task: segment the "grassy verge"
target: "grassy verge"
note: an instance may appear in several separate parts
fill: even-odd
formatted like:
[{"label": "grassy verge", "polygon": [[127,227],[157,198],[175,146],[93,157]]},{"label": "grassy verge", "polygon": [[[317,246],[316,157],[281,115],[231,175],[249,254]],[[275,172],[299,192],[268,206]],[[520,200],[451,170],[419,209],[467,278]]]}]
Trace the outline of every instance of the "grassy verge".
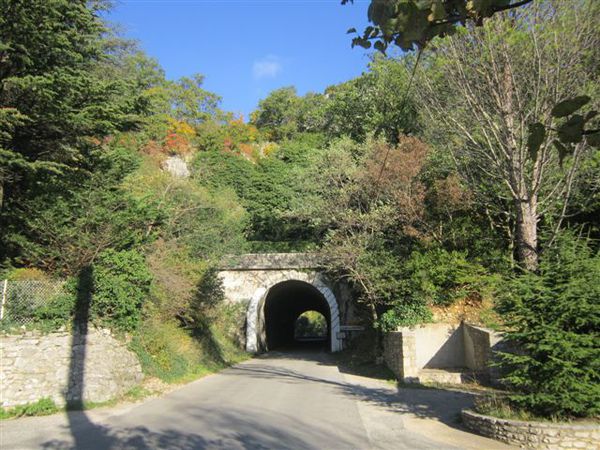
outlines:
[{"label": "grassy verge", "polygon": [[[8,408],[0,408],[0,420],[14,419],[15,418],[37,416],[44,416],[54,414],[63,411],[70,410],[69,406],[59,407],[51,398],[43,398],[35,402]],[[121,396],[102,402],[93,402],[87,401],[83,403],[83,410],[88,410],[100,407],[114,406],[123,402],[132,402],[139,401],[147,397],[157,393],[144,387],[139,384]]]},{"label": "grassy verge", "polygon": [[0,407],[0,420],[3,420],[21,417],[32,416],[41,416],[50,415],[60,411],[60,409],[51,398],[43,398],[35,402],[17,406],[10,408],[4,408]]}]

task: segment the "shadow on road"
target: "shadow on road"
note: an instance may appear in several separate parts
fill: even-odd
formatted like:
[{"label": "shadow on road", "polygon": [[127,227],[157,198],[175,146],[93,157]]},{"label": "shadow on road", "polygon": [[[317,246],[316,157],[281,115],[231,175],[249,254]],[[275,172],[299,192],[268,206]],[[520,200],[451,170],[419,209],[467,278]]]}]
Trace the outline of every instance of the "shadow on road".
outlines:
[{"label": "shadow on road", "polygon": [[292,383],[324,383],[334,386],[343,393],[354,397],[359,401],[373,404],[401,414],[411,414],[417,417],[436,420],[454,428],[464,430],[458,419],[461,410],[468,407],[472,406],[475,395],[467,392],[437,388],[419,387],[376,387],[371,379],[359,384],[309,376],[305,374],[276,365],[270,365],[268,360],[275,360],[280,358],[316,361],[320,364],[329,365],[337,365],[336,360],[329,354],[322,352],[317,353],[306,350],[297,350],[288,352],[271,352],[261,356],[261,364],[243,364],[230,369],[223,373],[228,376],[248,376],[265,379],[275,378]]},{"label": "shadow on road", "polygon": [[[267,420],[254,419],[251,411],[216,412],[200,406],[195,406],[181,410],[181,414],[198,423],[204,422],[205,426],[217,431],[218,436],[204,436],[191,432],[185,432],[171,427],[158,431],[149,429],[143,426],[127,427],[101,426],[95,425],[89,429],[89,423],[82,412],[73,413],[71,425],[79,429],[79,437],[75,446],[68,442],[57,440],[46,442],[41,448],[63,450],[76,448],[88,450],[113,449],[137,449],[142,450],[175,449],[195,449],[260,450],[272,449],[283,450],[316,450],[320,448],[319,442],[327,442],[331,430],[311,428],[296,417],[284,418],[288,424],[286,431],[277,425],[270,425]],[[349,449],[357,448],[353,445],[355,436],[348,436],[346,440],[339,440],[340,448]],[[169,419],[165,418],[167,424]]]}]

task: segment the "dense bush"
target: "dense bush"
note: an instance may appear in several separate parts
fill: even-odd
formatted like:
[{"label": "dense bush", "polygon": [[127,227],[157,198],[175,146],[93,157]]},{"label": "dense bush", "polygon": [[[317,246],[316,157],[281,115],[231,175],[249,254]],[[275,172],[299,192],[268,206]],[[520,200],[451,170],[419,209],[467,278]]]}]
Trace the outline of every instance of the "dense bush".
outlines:
[{"label": "dense bush", "polygon": [[480,290],[484,288],[485,281],[483,268],[477,264],[470,262],[465,252],[449,251],[438,248],[434,248],[426,251],[414,251],[403,265],[402,274],[404,292],[408,295],[418,298],[426,304],[447,306],[457,299],[470,295],[478,295]]},{"label": "dense bush", "polygon": [[107,250],[99,255],[93,266],[93,295],[90,310],[90,316],[93,320],[101,322],[120,330],[131,331],[135,329],[141,317],[141,308],[148,295],[152,278],[146,264],[144,256],[134,250],[122,251]]},{"label": "dense bush", "polygon": [[419,301],[410,302],[405,299],[402,301],[398,301],[389,309],[382,314],[379,320],[379,326],[382,331],[393,331],[400,327],[411,326],[432,321],[432,315],[430,310],[427,305]]},{"label": "dense bush", "polygon": [[[410,326],[431,321],[432,315],[429,306],[449,306],[456,300],[467,297],[479,300],[483,296],[488,294],[490,282],[482,266],[469,260],[465,252],[450,251],[437,247],[427,249],[415,250],[404,260],[400,257],[388,261],[388,271],[396,274],[386,285],[393,297],[388,303],[391,307],[380,316],[379,324],[382,330],[389,331],[401,326]],[[379,265],[381,265],[381,258],[377,258]]]},{"label": "dense bush", "polygon": [[502,362],[508,372],[505,381],[517,391],[509,398],[513,404],[535,414],[547,417],[593,417],[600,414],[600,282],[600,254],[592,249],[588,243],[566,235],[561,238],[558,246],[547,250],[542,258],[539,273],[526,273],[511,280],[503,294],[500,310],[504,315],[508,328],[506,338],[521,350],[517,353],[501,353]]}]

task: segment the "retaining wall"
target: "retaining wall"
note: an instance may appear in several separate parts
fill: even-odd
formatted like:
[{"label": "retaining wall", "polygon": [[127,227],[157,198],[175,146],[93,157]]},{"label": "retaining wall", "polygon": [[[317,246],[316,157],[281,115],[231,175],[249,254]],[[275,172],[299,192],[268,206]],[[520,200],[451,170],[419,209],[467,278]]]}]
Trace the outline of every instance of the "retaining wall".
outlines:
[{"label": "retaining wall", "polygon": [[122,395],[141,381],[143,377],[140,364],[136,356],[106,330],[90,329],[86,335],[68,332],[59,332],[44,334],[40,332],[28,332],[17,335],[0,335],[0,403],[4,408],[34,402],[45,397],[52,398],[57,405],[62,406],[68,401],[78,401],[103,402]]},{"label": "retaining wall", "polygon": [[462,413],[463,424],[470,430],[478,434],[505,442],[509,444],[523,447],[549,450],[558,449],[600,449],[600,426],[593,424],[578,424],[543,422],[529,422],[495,418],[490,416],[482,415],[465,409]]},{"label": "retaining wall", "polygon": [[396,375],[399,380],[407,382],[418,381],[420,372],[425,369],[439,369],[446,370],[467,369],[484,378],[496,378],[496,371],[490,370],[489,363],[492,358],[492,353],[501,341],[501,335],[490,330],[463,323],[461,324],[427,324],[414,327],[405,327],[393,332],[386,333],[384,337],[384,358],[388,366]]}]

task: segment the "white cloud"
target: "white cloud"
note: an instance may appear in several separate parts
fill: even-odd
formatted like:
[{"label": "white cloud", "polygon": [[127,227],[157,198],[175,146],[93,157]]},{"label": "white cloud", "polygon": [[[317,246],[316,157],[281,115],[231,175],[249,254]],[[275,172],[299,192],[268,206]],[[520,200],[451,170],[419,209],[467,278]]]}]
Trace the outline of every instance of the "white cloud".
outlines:
[{"label": "white cloud", "polygon": [[274,78],[281,72],[283,68],[279,58],[273,55],[269,55],[261,59],[254,61],[252,71],[255,79],[270,78]]}]

